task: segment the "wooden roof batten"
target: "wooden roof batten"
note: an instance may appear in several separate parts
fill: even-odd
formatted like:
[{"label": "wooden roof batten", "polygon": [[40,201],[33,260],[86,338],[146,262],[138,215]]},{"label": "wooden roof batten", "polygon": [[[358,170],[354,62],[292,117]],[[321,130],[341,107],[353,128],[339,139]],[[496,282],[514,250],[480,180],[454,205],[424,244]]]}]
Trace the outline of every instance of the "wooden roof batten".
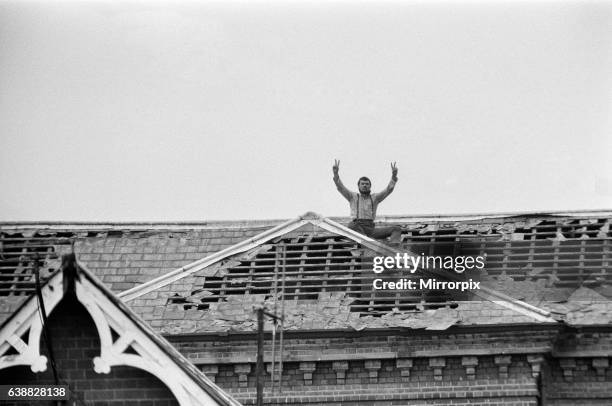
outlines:
[{"label": "wooden roof batten", "polygon": [[[156,377],[167,386],[181,406],[204,406],[213,405],[240,406],[240,403],[224,392],[186,359],[167,341],[156,333],[124,304],[90,272],[77,262],[73,254],[68,254],[67,266],[57,271],[41,288],[41,295],[47,312],[51,313],[72,287],[77,299],[85,308],[93,320],[100,339],[100,355],[92,359],[94,372],[108,374],[113,366],[128,366],[144,370]],[[46,371],[48,363],[47,357],[41,354],[40,341],[43,327],[36,295],[31,295],[11,317],[6,320],[0,328],[0,370],[16,366],[28,366],[35,373]],[[6,354],[12,348],[16,350],[18,354]],[[114,341],[112,331],[120,336]],[[126,352],[131,348],[136,352]]]},{"label": "wooden roof batten", "polygon": [[[216,253],[169,272],[159,277],[118,294],[118,297],[127,302],[181,279],[196,272],[203,270],[213,264],[234,255],[247,251],[308,224],[318,227],[332,233],[340,235],[350,239],[382,255],[394,256],[398,253],[406,253],[412,256],[418,255],[406,249],[396,249],[355,231],[337,222],[313,212],[308,212],[303,215],[288,221]],[[551,316],[549,311],[542,309],[485,286],[481,286],[480,289],[470,290],[473,294],[485,300],[497,304],[540,322],[557,323]],[[429,269],[418,269],[423,272],[453,280],[451,274]]]}]

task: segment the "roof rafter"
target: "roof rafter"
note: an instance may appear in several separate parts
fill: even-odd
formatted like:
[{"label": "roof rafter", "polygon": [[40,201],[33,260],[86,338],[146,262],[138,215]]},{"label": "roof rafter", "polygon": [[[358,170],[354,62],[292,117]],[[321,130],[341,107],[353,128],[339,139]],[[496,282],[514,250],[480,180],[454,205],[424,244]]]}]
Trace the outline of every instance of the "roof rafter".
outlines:
[{"label": "roof rafter", "polygon": [[[412,251],[404,249],[398,250],[355,231],[330,219],[312,212],[308,212],[303,215],[218,252],[202,259],[191,263],[152,280],[117,294],[121,299],[127,302],[202,270],[217,262],[237,254],[247,251],[267,242],[272,239],[293,231],[306,224],[310,224],[350,239],[382,255],[394,256],[398,253],[406,253],[412,256],[417,256]],[[544,310],[485,286],[471,290],[474,295],[495,303],[541,322],[556,322],[548,311]],[[425,269],[421,271],[453,280],[452,275],[431,269]]]}]

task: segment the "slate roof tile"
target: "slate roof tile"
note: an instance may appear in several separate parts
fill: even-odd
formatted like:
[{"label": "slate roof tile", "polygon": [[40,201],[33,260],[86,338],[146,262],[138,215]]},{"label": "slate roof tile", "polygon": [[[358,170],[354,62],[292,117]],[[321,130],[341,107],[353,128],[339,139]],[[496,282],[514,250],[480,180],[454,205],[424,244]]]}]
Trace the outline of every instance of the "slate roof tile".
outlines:
[{"label": "slate roof tile", "polygon": [[[566,302],[576,289],[572,274],[574,268],[579,266],[579,249],[584,246],[588,253],[582,275],[588,287],[606,299],[612,298],[612,288],[596,278],[612,281],[610,269],[603,268],[606,258],[595,259],[593,253],[601,244],[609,247],[612,236],[609,227],[611,214],[604,213],[586,223],[580,215],[547,216],[506,219],[487,217],[475,219],[397,219],[396,223],[402,224],[405,242],[413,244],[434,240],[443,245],[457,238],[466,238],[462,249],[473,249],[469,242],[480,233],[495,254],[488,265],[491,285],[539,306],[550,301]],[[148,230],[132,230],[128,226],[93,232],[86,238],[81,230],[76,238],[75,249],[81,261],[107,284],[115,293],[127,289],[198,260],[253,236],[279,223],[271,223],[264,225],[227,226],[198,228],[176,227],[172,230],[158,229],[154,224]],[[161,288],[129,303],[134,309],[159,327],[164,325],[162,317],[168,304],[168,298],[174,295],[187,296],[204,284],[202,277],[195,276]],[[576,257],[576,264],[560,265],[559,274],[544,281],[539,272],[537,262],[530,262],[525,250],[531,240],[530,232],[538,235],[536,251],[557,249],[568,258]],[[489,306],[485,309],[461,305],[460,309],[461,323],[479,323],[532,322],[506,309]],[[205,329],[210,327],[221,331],[231,327],[227,320],[217,320],[205,315],[197,320],[196,314],[206,312],[180,306],[190,316],[189,329]],[[586,312],[571,307],[564,313],[574,321],[595,322],[595,317],[585,317]],[[0,312],[10,308],[10,302],[20,302],[19,298],[8,299],[0,297]],[[323,319],[303,318],[303,326],[321,325]],[[593,302],[590,314],[599,314],[608,308]],[[325,310],[330,317],[345,313],[338,307]],[[68,244],[54,245],[57,253],[68,252],[70,248]],[[50,239],[55,238],[56,231],[46,229],[44,235]],[[499,250],[496,245],[500,240],[512,247]],[[304,312],[314,312],[318,307],[304,304]],[[501,265],[505,256],[505,276],[500,279]],[[23,234],[36,235],[36,226]],[[525,269],[535,271],[525,279]],[[332,318],[329,325],[343,325]],[[172,331],[182,331],[179,323]],[[393,218],[380,217],[385,221],[393,221]],[[0,224],[0,232],[4,232],[4,226]]]}]

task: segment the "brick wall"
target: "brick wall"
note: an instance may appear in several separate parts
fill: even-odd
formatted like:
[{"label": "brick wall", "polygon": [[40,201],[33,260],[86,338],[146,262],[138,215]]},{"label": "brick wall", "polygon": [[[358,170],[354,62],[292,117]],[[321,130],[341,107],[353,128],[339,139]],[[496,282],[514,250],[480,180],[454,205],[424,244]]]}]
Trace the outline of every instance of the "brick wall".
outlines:
[{"label": "brick wall", "polygon": [[605,357],[569,357],[567,358],[554,358],[549,360],[549,372],[546,383],[548,404],[554,406],[583,405],[603,406],[612,404],[612,371],[610,359]]},{"label": "brick wall", "polygon": [[[129,367],[112,367],[110,374],[98,374],[94,372],[92,359],[99,354],[99,341],[95,325],[83,306],[74,299],[65,297],[49,316],[49,324],[58,371],[63,381],[69,384],[75,395],[68,404],[80,405],[84,404],[98,406],[126,406],[130,405],[173,406],[178,404],[169,389],[155,377],[147,372]],[[49,364],[47,371],[35,374],[26,366],[19,366],[0,370],[0,383],[5,384],[54,384],[52,371]],[[35,405],[56,405],[50,401],[36,401]],[[41,352],[48,356],[45,345],[41,339]],[[27,402],[13,403],[17,406],[24,406]],[[9,402],[0,403],[4,405],[13,404]]]},{"label": "brick wall", "polygon": [[[289,332],[285,337],[282,393],[272,393],[270,379],[271,342],[268,338],[265,345],[266,377],[266,405],[302,404],[315,405],[498,405],[544,405],[553,406],[586,405],[602,406],[612,404],[612,360],[606,357],[578,356],[553,358],[551,352],[586,349],[591,351],[608,349],[612,335],[604,332],[559,333],[555,327],[543,328],[531,326],[520,329],[467,329],[438,332],[343,332],[321,334]],[[231,335],[223,336],[205,336],[186,338],[171,337],[175,346],[210,377],[244,404],[253,404],[256,380],[255,369],[256,345],[255,336]],[[539,399],[542,390],[545,397]]]},{"label": "brick wall", "polygon": [[[283,374],[283,394],[269,393],[267,397],[268,403],[298,403],[321,404],[340,401],[345,404],[370,400],[374,404],[399,404],[408,401],[440,400],[444,405],[443,399],[447,402],[460,400],[470,404],[482,404],[488,402],[511,405],[521,404],[525,398],[534,403],[537,390],[534,379],[524,378],[523,371],[526,363],[517,362],[517,366],[509,379],[499,380],[496,373],[486,377],[487,368],[483,368],[483,376],[468,381],[460,358],[444,358],[446,365],[442,370],[442,378],[439,382],[434,379],[434,371],[429,360],[424,358],[414,359],[409,377],[402,377],[402,370],[398,368],[395,360],[375,361],[352,361],[347,363],[348,369],[337,369],[333,362],[325,362],[315,363],[311,382],[306,382],[305,371],[312,371],[299,363],[288,363]],[[226,384],[229,391],[235,391],[238,397],[246,404],[250,404],[254,393],[255,375],[253,370],[249,376],[248,387],[241,388],[235,376],[226,376],[219,383],[223,388]],[[343,380],[338,377],[339,370],[345,374]],[[492,358],[488,364],[493,364]],[[269,373],[266,378],[270,379]]]},{"label": "brick wall", "polygon": [[588,351],[612,353],[612,333],[608,327],[605,332],[603,329],[591,328],[587,329],[562,332],[559,336],[559,338],[556,349],[560,352],[565,353],[577,351]]},{"label": "brick wall", "polygon": [[[285,338],[282,394],[270,392],[271,342],[266,340],[266,404],[351,405],[411,405],[415,404],[500,405],[537,405],[539,389],[536,377],[543,359],[537,352],[545,350],[555,333],[544,329],[539,331],[498,331],[467,333],[427,332],[361,334],[338,333],[334,336],[322,336],[288,333]],[[256,343],[254,339],[241,336],[218,336],[205,338],[175,339],[173,344],[220,386],[246,405],[254,403],[256,380],[255,367]],[[503,355],[505,351],[516,352],[511,355]]]},{"label": "brick wall", "polygon": [[[517,329],[506,331],[499,329],[480,330],[472,329],[453,329],[437,332],[433,331],[405,330],[401,332],[397,330],[367,330],[363,332],[338,331],[323,335],[315,333],[289,331],[285,333],[285,341],[284,356],[285,360],[308,360],[308,357],[337,356],[341,359],[346,358],[347,354],[379,354],[383,357],[391,352],[397,356],[416,357],[455,353],[464,356],[466,351],[501,353],[511,350],[520,353],[538,353],[550,350],[552,342],[557,334],[556,327],[552,327]],[[255,361],[256,343],[254,334],[236,334],[232,335],[211,335],[193,336],[184,339],[174,336],[166,336],[184,355],[196,363],[201,360],[218,360],[222,363],[233,363],[248,360]],[[270,334],[266,333],[266,357],[271,356],[271,347]]]}]

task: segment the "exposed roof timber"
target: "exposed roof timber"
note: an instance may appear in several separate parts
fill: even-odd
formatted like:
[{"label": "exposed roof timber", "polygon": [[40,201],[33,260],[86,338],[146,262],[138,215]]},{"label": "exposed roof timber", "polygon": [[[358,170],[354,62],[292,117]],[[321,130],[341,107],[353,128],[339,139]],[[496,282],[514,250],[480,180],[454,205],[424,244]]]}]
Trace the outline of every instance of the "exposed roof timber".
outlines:
[{"label": "exposed roof timber", "polygon": [[125,301],[129,301],[159,288],[167,285],[189,275],[199,271],[229,256],[243,252],[255,247],[269,240],[282,235],[308,223],[308,221],[298,217],[263,232],[254,237],[217,252],[202,259],[191,263],[185,266],[169,272],[159,277],[118,294],[118,296]]},{"label": "exposed roof timber", "polygon": [[[550,312],[527,303],[482,285],[479,289],[470,290],[473,294],[487,300],[543,322],[556,322],[551,316]],[[451,273],[429,268],[422,271],[456,281],[463,281]],[[397,254],[397,250],[380,243],[373,241],[379,245],[377,251],[392,256]],[[403,250],[402,253],[404,252],[411,253],[409,251]]]},{"label": "exposed roof timber", "polygon": [[[226,220],[204,221],[154,222],[71,222],[35,221],[0,221],[0,228],[4,230],[14,230],[38,228],[44,230],[86,229],[94,231],[99,230],[166,230],[205,229],[256,227],[271,227],[286,223],[287,219],[270,219],[268,220]],[[530,216],[581,217],[612,217],[612,209],[592,210],[544,211],[520,212],[445,214],[389,215],[377,215],[377,222],[402,223],[407,223],[433,221],[466,221],[484,219],[506,218]],[[351,218],[340,216],[328,217],[334,221],[348,222]]]},{"label": "exposed roof timber", "polygon": [[[481,287],[470,291],[479,297],[518,312],[542,322],[556,322],[551,316],[550,312],[537,307],[485,286],[479,286]],[[462,281],[461,279],[456,277],[451,272],[444,272],[434,269],[426,269],[425,272],[451,280]],[[390,256],[394,256],[398,251],[389,247],[379,243],[384,253]],[[409,252],[405,250],[401,252]],[[378,252],[381,252],[379,248]]]},{"label": "exposed roof timber", "polygon": [[[170,272],[162,276],[120,293],[118,296],[127,302],[178,280],[186,276],[199,271],[227,257],[246,251],[264,243],[273,238],[281,236],[306,224],[310,224],[351,239],[379,253],[391,256],[395,256],[399,251],[355,231],[334,221],[314,213],[309,212],[304,215],[287,222],[207,257]],[[486,287],[482,287],[472,291],[475,295],[498,304],[541,322],[557,322],[549,316],[549,312]],[[452,278],[451,274],[429,269],[425,271],[448,278]],[[415,256],[413,252],[406,250],[400,252]]]},{"label": "exposed roof timber", "polygon": [[351,239],[367,247],[377,251],[389,248],[377,241],[326,218],[314,213],[309,212],[304,215],[284,223],[257,235],[202,259],[191,263],[152,280],[125,291],[117,295],[125,301],[129,301],[201,270],[227,257],[247,251],[272,239],[281,236],[294,230],[306,224],[311,224]]}]

